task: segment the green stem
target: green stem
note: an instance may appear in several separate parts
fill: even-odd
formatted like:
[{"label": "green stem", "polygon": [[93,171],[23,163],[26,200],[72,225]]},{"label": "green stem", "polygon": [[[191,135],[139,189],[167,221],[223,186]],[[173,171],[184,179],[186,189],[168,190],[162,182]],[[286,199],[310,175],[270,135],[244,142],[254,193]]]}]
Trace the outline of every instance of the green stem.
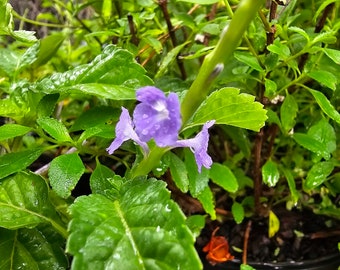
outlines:
[{"label": "green stem", "polygon": [[218,64],[222,64],[227,61],[237,47],[244,33],[260,8],[266,0],[242,0],[230,23],[223,32],[220,39],[215,48],[205,59],[194,82],[193,82],[182,103],[181,108],[183,123],[184,124],[190,119],[199,106],[205,99],[209,92],[211,84],[215,76],[214,71]]},{"label": "green stem", "polygon": [[131,173],[131,178],[134,178],[138,176],[145,175],[146,175],[153,169],[158,165],[162,157],[169,149],[170,148],[160,148],[156,146],[155,147],[151,149],[150,153],[136,166],[133,167]]},{"label": "green stem", "polygon": [[[215,71],[219,64],[225,63],[229,58],[237,47],[244,33],[260,8],[266,0],[242,0],[229,25],[223,32],[219,41],[214,50],[208,55],[206,57],[195,80],[186,95],[181,105],[181,109],[183,124],[184,124],[191,118],[198,107],[205,99],[209,92],[210,86],[213,80],[218,74],[218,70]],[[154,147],[150,152],[138,165],[132,168],[131,175],[132,178],[143,175],[147,175],[160,161],[163,154],[167,152],[170,148],[164,148]]]}]

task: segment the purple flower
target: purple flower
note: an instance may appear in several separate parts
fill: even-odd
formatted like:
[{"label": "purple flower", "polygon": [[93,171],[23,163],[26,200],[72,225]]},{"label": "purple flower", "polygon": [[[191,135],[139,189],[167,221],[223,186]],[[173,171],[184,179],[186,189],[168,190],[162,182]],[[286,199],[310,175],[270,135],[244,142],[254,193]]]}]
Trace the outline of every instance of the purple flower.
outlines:
[{"label": "purple flower", "polygon": [[153,138],[158,146],[162,147],[169,146],[176,142],[178,138],[178,135],[181,125],[180,106],[177,94],[171,92],[167,98],[162,91],[155,87],[148,86],[139,89],[137,92],[137,100],[141,102],[136,107],[133,114],[133,121],[135,125],[135,130],[141,140],[147,142]]},{"label": "purple flower", "polygon": [[198,166],[198,171],[201,172],[201,169],[202,165],[207,168],[210,168],[212,164],[212,160],[210,156],[209,156],[207,152],[209,137],[208,129],[215,123],[215,120],[212,120],[205,123],[201,131],[194,138],[182,140],[178,140],[175,145],[172,146],[177,147],[189,147],[194,154],[197,166]]},{"label": "purple flower", "polygon": [[116,126],[116,137],[107,150],[110,155],[123,144],[122,143],[130,139],[134,141],[142,147],[145,155],[149,152],[147,142],[153,139],[159,147],[189,147],[194,154],[199,173],[202,167],[210,168],[212,161],[207,152],[209,137],[208,129],[216,122],[214,120],[206,122],[201,130],[194,138],[182,140],[178,140],[179,131],[181,127],[180,106],[177,94],[171,92],[167,97],[162,91],[155,87],[147,86],[137,90],[137,100],[141,102],[136,106],[133,115],[133,122],[128,111],[123,107],[119,121]]},{"label": "purple flower", "polygon": [[116,135],[116,137],[109,147],[105,150],[107,150],[109,154],[111,154],[117,149],[121,146],[122,143],[130,139],[134,141],[142,147],[145,153],[149,151],[148,147],[146,143],[140,140],[134,129],[134,127],[131,118],[127,109],[123,107],[122,108],[122,112],[120,116],[119,122],[117,124],[115,129]]}]

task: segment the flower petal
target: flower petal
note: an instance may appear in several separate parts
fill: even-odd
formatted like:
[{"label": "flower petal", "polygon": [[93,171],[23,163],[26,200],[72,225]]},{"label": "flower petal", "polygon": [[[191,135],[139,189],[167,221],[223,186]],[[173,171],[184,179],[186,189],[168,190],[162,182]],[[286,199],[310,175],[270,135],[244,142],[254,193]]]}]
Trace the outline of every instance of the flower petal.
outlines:
[{"label": "flower petal", "polygon": [[208,130],[215,122],[215,120],[213,120],[205,123],[201,131],[193,138],[184,140],[180,140],[176,142],[175,147],[190,147],[191,150],[194,154],[197,166],[198,166],[198,171],[201,172],[201,167],[203,166],[207,168],[210,168],[212,164],[212,160],[210,156],[209,156],[207,152],[209,139],[209,135]]},{"label": "flower petal", "polygon": [[122,143],[130,139],[134,141],[142,147],[145,153],[149,152],[148,151],[148,147],[146,143],[140,140],[140,139],[134,129],[133,123],[128,111],[126,108],[122,107],[122,112],[120,116],[120,118],[117,124],[115,129],[116,135],[116,137],[109,147],[105,150],[107,150],[109,154],[111,154],[117,149],[121,146]]},{"label": "flower petal", "polygon": [[179,130],[181,126],[180,107],[178,96],[174,93],[170,93],[167,98],[162,91],[155,87],[147,86],[137,90],[137,100],[142,101],[136,107],[133,114],[133,119],[136,132],[142,141],[148,141],[153,138],[158,146],[163,147],[172,145],[177,141]]}]

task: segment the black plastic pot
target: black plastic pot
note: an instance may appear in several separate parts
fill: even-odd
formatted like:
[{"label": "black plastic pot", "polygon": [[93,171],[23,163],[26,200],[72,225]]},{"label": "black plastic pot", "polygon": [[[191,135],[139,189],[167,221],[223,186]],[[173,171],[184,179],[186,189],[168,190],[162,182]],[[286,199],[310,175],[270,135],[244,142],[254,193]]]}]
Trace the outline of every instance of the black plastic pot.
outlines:
[{"label": "black plastic pot", "polygon": [[[247,263],[257,270],[317,270],[338,270],[340,263],[340,253],[339,253],[312,260],[308,260],[300,262],[291,261],[291,262],[266,263],[254,262],[249,262]],[[240,261],[235,260],[213,266],[207,262],[204,262],[204,270],[221,270],[225,269],[232,270],[240,270]]]}]

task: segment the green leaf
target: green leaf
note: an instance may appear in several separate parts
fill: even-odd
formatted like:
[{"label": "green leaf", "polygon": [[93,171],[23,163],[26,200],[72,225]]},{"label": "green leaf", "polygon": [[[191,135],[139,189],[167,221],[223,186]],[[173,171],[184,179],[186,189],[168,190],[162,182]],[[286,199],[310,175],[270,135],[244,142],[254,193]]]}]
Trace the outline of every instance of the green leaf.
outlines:
[{"label": "green leaf", "polygon": [[256,269],[252,267],[252,266],[244,264],[241,264],[240,269],[241,270],[254,270]]},{"label": "green leaf", "polygon": [[207,186],[197,195],[197,199],[199,200],[203,207],[205,211],[209,214],[211,219],[214,220],[216,219],[215,204],[214,199],[214,195],[209,187]]},{"label": "green leaf", "polygon": [[330,31],[328,32],[323,32],[317,35],[312,41],[311,45],[313,45],[317,43],[321,43],[332,44],[336,43],[337,39],[336,34],[336,32]]},{"label": "green leaf", "polygon": [[216,184],[220,186],[224,189],[229,192],[236,192],[238,189],[238,183],[236,178],[232,172],[227,166],[217,163],[213,163],[211,168],[209,171],[209,175],[212,181]]},{"label": "green leaf", "polygon": [[44,130],[56,140],[59,142],[72,142],[72,140],[70,136],[66,127],[61,122],[56,119],[47,117],[45,117],[37,119],[37,122],[42,128]]},{"label": "green leaf", "polygon": [[266,110],[263,109],[263,105],[258,102],[254,102],[254,96],[245,93],[239,94],[240,89],[228,87],[229,88],[223,88],[214,92],[204,101],[195,114],[193,122],[191,125],[201,125],[210,120],[215,120],[217,124],[225,124],[257,131],[264,125],[267,118],[266,114]]},{"label": "green leaf", "polygon": [[286,59],[291,55],[289,47],[285,44],[283,44],[278,40],[280,39],[276,39],[273,44],[269,45],[267,48],[269,51],[278,55],[283,59],[285,60]]},{"label": "green leaf", "polygon": [[309,90],[314,97],[316,101],[324,113],[334,120],[338,123],[340,124],[340,115],[339,113],[330,102],[324,94],[318,91],[309,89],[311,90]]},{"label": "green leaf", "polygon": [[219,0],[175,0],[178,2],[187,2],[195,4],[204,5],[208,5],[213,4],[219,2]]},{"label": "green leaf", "polygon": [[234,52],[234,57],[239,61],[243,63],[244,63],[252,68],[262,73],[263,69],[260,65],[256,57],[249,53],[242,52],[238,51]]},{"label": "green leaf", "polygon": [[281,168],[287,181],[290,190],[292,201],[293,199],[293,204],[297,203],[297,202],[299,198],[299,193],[296,188],[296,185],[295,180],[290,170],[285,168]]},{"label": "green leaf", "polygon": [[42,80],[35,85],[36,90],[49,94],[52,93],[61,93],[88,94],[103,98],[114,99],[135,99],[135,90],[142,86],[153,84],[152,80],[145,75],[145,69],[136,62],[133,55],[126,50],[109,45],[93,61],[88,64],[78,66],[72,70],[67,71],[63,73],[55,73],[49,77]]},{"label": "green leaf", "polygon": [[6,124],[2,126],[0,126],[0,141],[1,141],[13,138],[19,136],[21,136],[27,133],[32,130],[32,128],[16,124]]},{"label": "green leaf", "polygon": [[280,113],[282,127],[285,133],[287,133],[294,127],[295,123],[295,119],[297,115],[298,109],[298,105],[295,99],[292,95],[287,94],[282,105],[281,104]]},{"label": "green leaf", "polygon": [[196,238],[201,234],[201,230],[205,227],[205,216],[201,215],[189,215],[191,216],[187,217],[186,224],[190,229],[194,237],[195,238]]},{"label": "green leaf", "polygon": [[62,44],[65,39],[65,35],[61,32],[57,32],[44,38],[40,41],[39,47],[39,51],[37,55],[37,57],[33,64],[33,67],[38,67],[48,62],[56,53]]},{"label": "green leaf", "polygon": [[270,159],[266,161],[266,162],[262,167],[262,174],[263,182],[267,185],[271,187],[273,187],[276,185],[280,178],[280,174],[276,163]]},{"label": "green leaf", "polygon": [[[102,124],[105,124],[111,120],[118,120],[119,116],[121,112],[121,109],[115,109],[111,107],[105,106],[97,106],[95,107],[90,109],[86,111],[77,118],[74,123],[70,129],[70,131],[86,130]],[[112,136],[114,135],[113,133]]]},{"label": "green leaf", "polygon": [[326,160],[330,158],[330,154],[328,150],[329,149],[326,149],[324,144],[315,139],[310,135],[301,133],[294,133],[293,135],[293,139],[300,145],[305,148],[321,156],[326,159]]},{"label": "green leaf", "polygon": [[45,95],[39,102],[38,106],[37,107],[37,114],[39,118],[48,117],[50,117],[54,110],[60,96],[59,94],[48,94],[50,95]]},{"label": "green leaf", "polygon": [[305,32],[306,31],[298,27],[294,26],[290,26],[289,28],[288,26],[288,30],[295,32],[299,34],[305,38],[307,42],[311,42],[310,41],[309,35]]},{"label": "green leaf", "polygon": [[65,198],[71,195],[71,191],[75,187],[81,176],[84,172],[85,168],[82,162],[77,153],[73,153],[71,154],[66,154],[59,156],[52,160],[48,173],[48,174],[52,188],[60,197]]},{"label": "green leaf", "polygon": [[10,31],[12,37],[19,41],[27,43],[33,43],[37,41],[37,39],[34,31],[18,30],[16,31]]},{"label": "green leaf", "polygon": [[324,53],[332,60],[333,60],[333,62],[339,65],[340,65],[340,51],[338,50],[327,48],[323,48]]},{"label": "green leaf", "polygon": [[34,270],[43,269],[53,269],[64,270],[68,269],[68,261],[63,249],[66,241],[58,235],[50,226],[39,226],[32,229],[7,230],[0,227],[0,254],[1,252],[0,261],[0,269],[14,270],[17,269],[30,269]]},{"label": "green leaf", "polygon": [[325,150],[326,151],[331,154],[332,153],[336,150],[337,146],[336,145],[336,134],[334,128],[330,125],[326,119],[322,119],[314,125],[308,130],[307,134],[319,142],[322,143]]},{"label": "green leaf", "polygon": [[115,174],[112,170],[105,166],[97,162],[97,165],[90,178],[90,185],[92,193],[105,194],[105,190],[109,189],[113,187],[110,181],[114,179],[116,175]]},{"label": "green leaf", "polygon": [[0,48],[0,60],[1,58],[0,65],[0,70],[4,71],[8,77],[9,75],[10,79],[14,74],[19,60],[19,56],[15,51],[5,48]]},{"label": "green leaf", "polygon": [[325,182],[329,174],[333,171],[334,167],[334,166],[333,162],[325,161],[314,164],[313,166],[308,172],[306,179],[303,184],[303,186],[304,190],[309,191],[319,186],[324,182]]},{"label": "green leaf", "polygon": [[337,77],[330,72],[323,70],[319,70],[315,71],[312,71],[308,73],[307,72],[307,76],[315,80],[321,84],[329,88],[334,91],[336,90],[337,81]]},{"label": "green leaf", "polygon": [[273,99],[276,95],[277,88],[277,84],[273,81],[268,79],[265,79],[265,96],[271,99],[272,97]]},{"label": "green leaf", "polygon": [[61,92],[69,94],[82,95],[92,95],[100,98],[116,100],[135,100],[136,96],[135,87],[127,87],[122,85],[118,85],[98,83],[88,83],[86,84],[79,84],[72,86],[57,89],[56,93],[57,92]]},{"label": "green leaf", "polygon": [[26,173],[19,173],[10,177],[9,177],[2,182],[0,186],[0,226],[7,229],[32,228],[41,223],[50,223],[60,234],[66,238],[66,230],[61,222],[60,222],[55,210],[48,197],[48,188],[46,182],[38,175]]},{"label": "green leaf", "polygon": [[23,150],[25,151],[9,153],[2,156],[0,156],[0,179],[1,179],[9,175],[20,171],[25,169],[32,163],[42,154],[43,150],[42,148],[34,148],[36,149]]},{"label": "green leaf", "polygon": [[233,216],[236,223],[238,224],[242,223],[242,222],[244,218],[244,209],[242,205],[243,204],[237,203],[239,202],[234,202],[231,209],[232,211]]},{"label": "green leaf", "polygon": [[172,179],[178,188],[184,193],[188,192],[189,186],[189,182],[187,170],[185,164],[181,159],[171,152],[166,153],[169,157],[170,161],[169,163],[170,171],[172,178]]},{"label": "green leaf", "polygon": [[70,235],[67,244],[67,251],[73,255],[72,269],[119,269],[123,270],[140,269],[202,269],[202,265],[194,247],[194,239],[192,233],[185,224],[185,217],[176,203],[170,200],[170,194],[164,182],[153,179],[146,180],[136,179],[125,182],[111,199],[99,194],[94,194],[87,196],[78,197],[70,209],[73,218],[69,226]]},{"label": "green leaf", "polygon": [[154,78],[158,78],[162,76],[167,70],[170,64],[175,60],[176,60],[177,56],[180,52],[189,42],[186,42],[172,49],[165,57],[161,63],[157,73]]},{"label": "green leaf", "polygon": [[188,173],[189,183],[189,188],[190,192],[193,197],[197,197],[199,193],[200,193],[207,187],[208,187],[209,178],[209,174],[208,170],[203,167],[201,173],[198,173],[198,171],[195,159],[193,154],[190,150],[186,149],[184,149],[185,157],[185,161],[186,169]]}]

